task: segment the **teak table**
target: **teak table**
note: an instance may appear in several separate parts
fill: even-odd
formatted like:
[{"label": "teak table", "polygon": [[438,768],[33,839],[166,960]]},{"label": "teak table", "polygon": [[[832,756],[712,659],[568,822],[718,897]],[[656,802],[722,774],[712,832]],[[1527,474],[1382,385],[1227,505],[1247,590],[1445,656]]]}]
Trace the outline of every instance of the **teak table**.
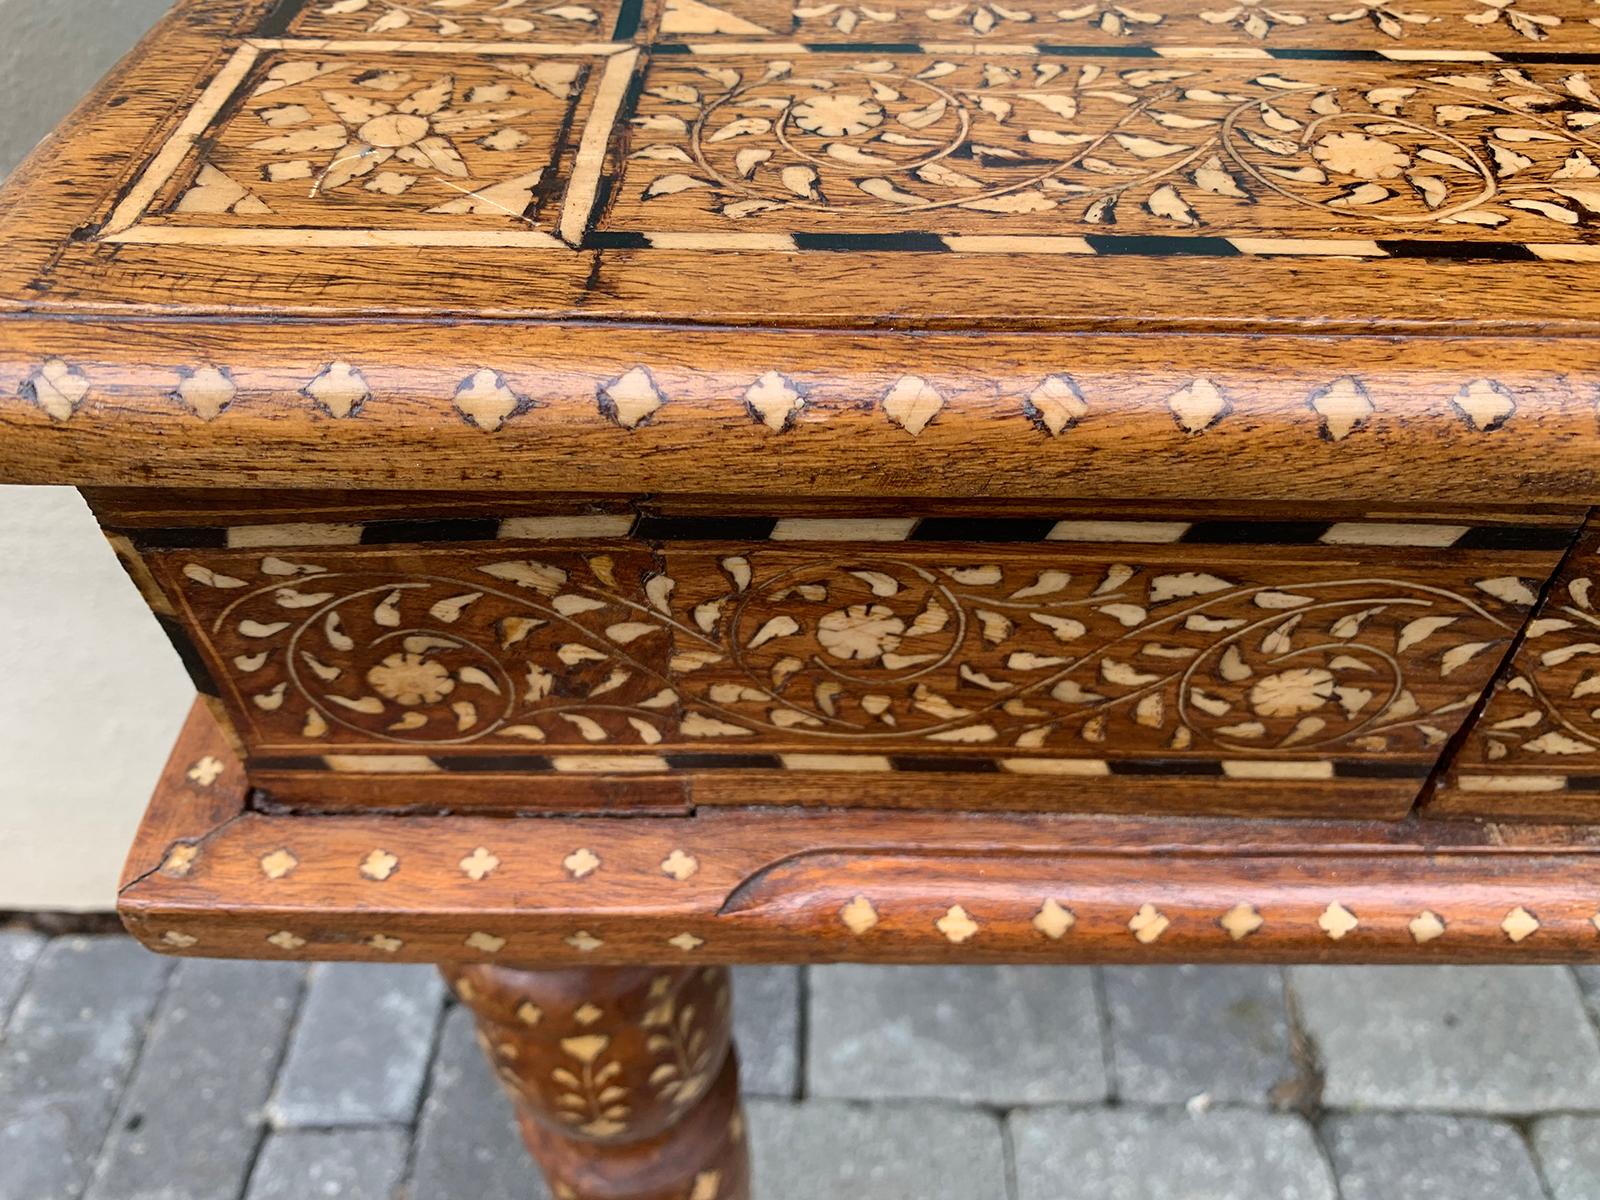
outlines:
[{"label": "teak table", "polygon": [[724,971],[729,962],[1573,961],[1600,949],[1600,526],[1584,531],[1600,477],[1600,9],[1579,0],[1171,0],[1144,4],[715,0],[185,0],[0,192],[0,478],[79,485],[202,694],[134,845],[121,895],[124,920],[154,950],[192,955],[438,961],[478,1020],[560,1200],[741,1200],[749,1193]]}]

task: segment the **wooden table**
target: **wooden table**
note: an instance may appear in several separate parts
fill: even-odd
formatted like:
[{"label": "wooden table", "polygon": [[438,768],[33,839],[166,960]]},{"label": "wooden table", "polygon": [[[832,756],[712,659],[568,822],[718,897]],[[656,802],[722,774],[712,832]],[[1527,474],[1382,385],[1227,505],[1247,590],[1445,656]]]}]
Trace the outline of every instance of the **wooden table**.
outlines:
[{"label": "wooden table", "polygon": [[1170,0],[1157,4],[785,4],[775,0],[185,0],[0,193],[0,479],[78,485],[202,694],[130,854],[121,911],[152,949],[185,955],[437,961],[470,1007],[560,1200],[739,1200],[749,1194],[724,968],[735,962],[1579,961],[1600,952],[1600,533],[1584,523],[1600,492],[1600,16],[1578,0]]}]

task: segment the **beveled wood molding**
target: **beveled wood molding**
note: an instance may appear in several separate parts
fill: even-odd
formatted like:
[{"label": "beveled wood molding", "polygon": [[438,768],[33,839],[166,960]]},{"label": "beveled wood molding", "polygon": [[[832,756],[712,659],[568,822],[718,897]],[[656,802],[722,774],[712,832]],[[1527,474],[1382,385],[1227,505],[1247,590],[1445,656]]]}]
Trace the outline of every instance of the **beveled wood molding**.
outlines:
[{"label": "beveled wood molding", "polygon": [[357,487],[447,489],[490,469],[502,487],[564,492],[585,476],[621,493],[715,493],[732,476],[747,496],[786,496],[819,488],[834,496],[1189,500],[1388,505],[1582,505],[1596,501],[1591,448],[1600,414],[1600,343],[1591,340],[1298,338],[1168,335],[1155,361],[1141,337],[988,334],[976,359],[968,336],[834,333],[820,344],[811,335],[564,326],[508,334],[495,324],[316,326],[279,322],[186,327],[180,351],[164,323],[125,324],[111,345],[94,324],[0,319],[0,473],[8,482],[119,485],[154,476],[172,487]]},{"label": "beveled wood molding", "polygon": [[484,962],[523,966],[720,963],[734,961],[1029,962],[1335,961],[1352,962],[1585,961],[1600,956],[1600,860],[1591,834],[1573,828],[1430,823],[1144,821],[1091,818],[742,810],[663,819],[567,818],[527,821],[464,817],[292,817],[249,811],[241,768],[208,715],[197,706],[162,780],[125,872],[119,908],[133,933],[157,951],[218,956]]},{"label": "beveled wood molding", "polygon": [[550,7],[314,0],[186,0],[0,191],[0,479],[102,485],[443,488],[490,477],[506,489],[568,491],[580,477],[633,493],[714,493],[734,477],[748,494],[1186,499],[1432,505],[1591,504],[1600,371],[1593,278],[1600,265],[1600,99],[1591,76],[1595,25],[1580,0],[1420,0],[1350,9],[1338,0],[1132,6],[811,6],[772,0],[608,0]]}]

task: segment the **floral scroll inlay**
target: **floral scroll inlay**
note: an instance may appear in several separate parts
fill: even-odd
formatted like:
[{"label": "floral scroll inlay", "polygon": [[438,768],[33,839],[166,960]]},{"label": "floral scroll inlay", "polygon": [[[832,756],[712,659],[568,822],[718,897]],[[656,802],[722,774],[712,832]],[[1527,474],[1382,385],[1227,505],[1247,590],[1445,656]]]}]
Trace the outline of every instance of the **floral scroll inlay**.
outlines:
[{"label": "floral scroll inlay", "polygon": [[[1564,786],[1567,772],[1588,774],[1600,756],[1600,654],[1600,589],[1595,572],[1595,550],[1592,536],[1575,553],[1567,572],[1553,583],[1543,605],[1528,624],[1511,668],[1474,726],[1458,763],[1462,773],[1526,791]],[[1518,581],[1494,580],[1488,583],[1499,594],[1517,586]]]},{"label": "floral scroll inlay", "polygon": [[[925,548],[815,551],[776,541],[744,555],[609,546],[604,554],[565,547],[527,558],[480,550],[460,550],[448,575],[419,574],[370,553],[347,562],[323,553],[315,573],[289,582],[248,553],[171,556],[187,598],[207,619],[219,665],[252,699],[247,716],[279,739],[378,747],[489,744],[519,748],[665,752],[673,746],[747,748],[764,742],[832,760],[839,750],[885,755],[897,746],[979,746],[1013,755],[1101,755],[1121,747],[1229,758],[1328,754],[1435,756],[1466,713],[1536,594],[1518,575],[1475,576],[1456,566],[1424,579],[1256,559],[1128,562],[1071,551],[992,547],[977,558]],[[600,865],[593,848],[572,847],[565,869],[580,879]]]},{"label": "floral scroll inlay", "polygon": [[[1217,234],[1252,252],[1284,252],[1298,242],[1326,241],[1329,253],[1381,253],[1363,239],[1426,238],[1571,243],[1600,211],[1600,145],[1592,136],[1600,101],[1586,75],[1556,66],[1459,71],[1424,63],[1378,68],[1352,64],[1179,62],[1119,69],[1099,58],[1037,60],[1000,46],[993,55],[810,56],[803,61],[737,56],[713,65],[674,58],[655,62],[634,125],[629,178],[608,227],[635,230],[872,232],[908,228],[949,235]],[[1236,10],[1246,24],[1276,9],[1247,3]]]},{"label": "floral scroll inlay", "polygon": [[605,0],[574,0],[567,2],[544,0],[414,0],[405,4],[394,0],[306,0],[292,28],[297,35],[311,37],[393,38],[466,43],[502,41],[599,40],[609,35],[617,6]]}]

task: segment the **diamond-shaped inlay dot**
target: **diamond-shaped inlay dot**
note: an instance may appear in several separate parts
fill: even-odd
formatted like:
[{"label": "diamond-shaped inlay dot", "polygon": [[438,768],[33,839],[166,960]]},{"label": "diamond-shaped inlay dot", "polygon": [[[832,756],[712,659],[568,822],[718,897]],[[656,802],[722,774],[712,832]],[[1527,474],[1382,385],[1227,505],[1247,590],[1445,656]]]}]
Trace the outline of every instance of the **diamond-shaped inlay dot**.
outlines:
[{"label": "diamond-shaped inlay dot", "polygon": [[1463,386],[1451,403],[1472,430],[1486,432],[1500,428],[1516,410],[1516,404],[1511,394],[1502,384],[1486,379],[1477,379]]},{"label": "diamond-shaped inlay dot", "polygon": [[580,1025],[587,1027],[600,1020],[604,1015],[603,1010],[590,1003],[586,1003],[574,1012],[574,1018]]},{"label": "diamond-shaped inlay dot", "polygon": [[160,872],[170,877],[179,878],[186,877],[191,871],[199,852],[198,846],[191,844],[180,844],[172,847],[162,864]]},{"label": "diamond-shaped inlay dot", "polygon": [[565,939],[566,944],[583,953],[588,953],[600,947],[604,944],[603,940],[590,934],[586,931],[581,930]]},{"label": "diamond-shaped inlay dot", "polygon": [[683,932],[669,939],[667,943],[687,953],[694,950],[704,944],[704,940],[688,932]]},{"label": "diamond-shaped inlay dot", "polygon": [[523,1001],[516,1010],[516,1016],[521,1023],[530,1027],[537,1026],[543,1018],[543,1010],[530,1001]]},{"label": "diamond-shaped inlay dot", "polygon": [[520,400],[497,372],[484,368],[460,383],[454,398],[456,408],[481,430],[496,432],[518,407]]},{"label": "diamond-shaped inlay dot", "polygon": [[683,883],[695,874],[699,868],[699,862],[695,857],[680,849],[674,849],[659,865],[664,874]]},{"label": "diamond-shaped inlay dot", "polygon": [[285,929],[270,936],[265,940],[270,944],[285,951],[295,951],[305,946],[307,940]]},{"label": "diamond-shaped inlay dot", "polygon": [[1040,933],[1052,940],[1060,940],[1076,923],[1076,916],[1071,909],[1065,907],[1052,898],[1045,901],[1032,920],[1033,927]]},{"label": "diamond-shaped inlay dot", "polygon": [[168,930],[161,939],[165,945],[180,949],[190,948],[198,943],[198,937],[176,931]]},{"label": "diamond-shaped inlay dot", "polygon": [[1034,421],[1053,436],[1057,436],[1070,428],[1088,412],[1088,406],[1077,386],[1068,376],[1051,375],[1027,395],[1027,412]]},{"label": "diamond-shaped inlay dot", "polygon": [[1151,903],[1145,903],[1128,923],[1128,928],[1141,944],[1152,944],[1160,938],[1170,925],[1170,919]]},{"label": "diamond-shaped inlay dot", "polygon": [[1263,918],[1253,904],[1242,902],[1232,907],[1219,919],[1219,923],[1233,941],[1239,941],[1260,929],[1265,923]]},{"label": "diamond-shaped inlay dot", "polygon": [[191,766],[186,775],[189,780],[201,787],[209,787],[220,777],[224,769],[222,762],[214,756],[207,755],[198,760]]},{"label": "diamond-shaped inlay dot", "polygon": [[390,954],[398,952],[404,944],[401,939],[381,934],[377,934],[369,938],[367,944],[374,949]]},{"label": "diamond-shaped inlay dot", "polygon": [[952,943],[961,944],[969,940],[979,932],[981,926],[966,911],[960,904],[950,907],[944,915],[935,923],[940,932]]},{"label": "diamond-shaped inlay dot", "polygon": [[350,364],[341,360],[329,364],[303,389],[304,394],[322,406],[330,415],[340,418],[348,417],[372,397],[369,386],[361,372]]},{"label": "diamond-shaped inlay dot", "polygon": [[88,394],[89,384],[85,375],[59,358],[52,358],[39,367],[24,383],[24,396],[30,396],[52,419],[64,421],[70,418]]},{"label": "diamond-shaped inlay dot", "polygon": [[603,414],[624,428],[633,429],[646,421],[666,402],[649,371],[641,366],[636,366],[612,382],[601,387],[599,394],[600,409]]},{"label": "diamond-shaped inlay dot", "polygon": [[898,380],[885,395],[882,403],[884,411],[891,420],[913,436],[919,435],[944,406],[945,400],[938,390],[919,376],[905,376]]},{"label": "diamond-shaped inlay dot", "polygon": [[1541,924],[1536,917],[1525,908],[1519,905],[1506,914],[1500,926],[1513,943],[1519,943],[1531,936],[1540,929]]},{"label": "diamond-shaped inlay dot", "polygon": [[1424,910],[1408,921],[1408,930],[1416,943],[1425,944],[1442,936],[1446,929],[1444,921],[1433,910]]},{"label": "diamond-shaped inlay dot", "polygon": [[840,912],[840,917],[847,928],[857,935],[864,934],[879,923],[879,914],[869,900],[864,896],[858,895],[844,905]]},{"label": "diamond-shaped inlay dot", "polygon": [[488,877],[500,864],[501,860],[485,848],[480,846],[461,860],[458,864],[463,873],[473,880],[480,882]]},{"label": "diamond-shaped inlay dot", "polygon": [[1350,377],[1343,377],[1312,395],[1309,406],[1321,417],[1323,434],[1331,441],[1340,441],[1361,426],[1375,409],[1366,391],[1358,381]]},{"label": "diamond-shaped inlay dot", "polygon": [[231,376],[225,371],[212,366],[206,366],[186,376],[179,385],[174,393],[179,400],[205,421],[214,420],[230,404],[237,394],[238,388]]},{"label": "diamond-shaped inlay dot", "polygon": [[752,416],[774,432],[781,432],[789,427],[804,405],[804,395],[787,377],[775,371],[768,371],[746,390],[743,399]]},{"label": "diamond-shaped inlay dot", "polygon": [[283,878],[298,865],[298,860],[288,849],[279,849],[262,857],[259,862],[260,867],[267,878],[274,880]]},{"label": "diamond-shaped inlay dot", "polygon": [[468,947],[475,950],[490,954],[498,953],[506,944],[506,938],[479,931],[471,934],[466,938],[464,944]]},{"label": "diamond-shaped inlay dot", "polygon": [[601,859],[588,848],[579,848],[567,856],[563,861],[564,866],[574,879],[581,879],[593,873],[601,864]]},{"label": "diamond-shaped inlay dot", "polygon": [[1167,402],[1180,429],[1190,434],[1198,434],[1212,427],[1226,415],[1232,405],[1212,380],[1201,378],[1169,396]]},{"label": "diamond-shaped inlay dot", "polygon": [[373,849],[360,865],[360,875],[372,881],[385,881],[392,876],[399,863],[399,858],[381,849]]},{"label": "diamond-shaped inlay dot", "polygon": [[1330,939],[1338,941],[1359,926],[1359,920],[1353,913],[1338,902],[1331,902],[1320,915],[1317,922]]}]

